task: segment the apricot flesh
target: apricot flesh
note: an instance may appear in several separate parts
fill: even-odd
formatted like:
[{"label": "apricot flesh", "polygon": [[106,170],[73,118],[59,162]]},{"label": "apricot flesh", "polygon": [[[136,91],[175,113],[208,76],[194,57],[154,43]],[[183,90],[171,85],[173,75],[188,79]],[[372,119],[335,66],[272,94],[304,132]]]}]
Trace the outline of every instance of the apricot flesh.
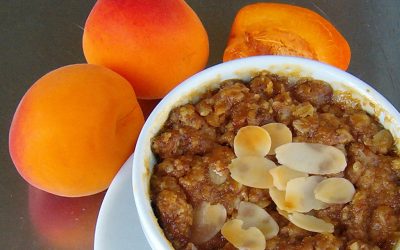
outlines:
[{"label": "apricot flesh", "polygon": [[196,13],[182,0],[122,0],[118,1],[110,0],[98,0],[93,8],[86,22],[83,37],[83,51],[88,63],[103,65],[124,76],[132,85],[138,97],[142,99],[158,99],[164,97],[171,89],[190,76],[204,68],[207,62],[209,53],[208,35]]},{"label": "apricot flesh", "polygon": [[302,57],[320,61],[337,67],[344,70],[348,68],[351,57],[351,49],[345,37],[336,29],[334,25],[314,11],[301,7],[293,5],[278,3],[254,3],[245,6],[239,10],[233,22],[227,46],[224,52],[223,61],[227,61],[239,58],[258,55],[282,55]]},{"label": "apricot flesh", "polygon": [[82,64],[74,64],[57,69],[45,75],[32,85],[22,99],[14,115],[9,134],[9,147],[11,157],[18,171],[24,179],[32,185],[47,192],[61,196],[74,197],[89,195],[100,192],[106,189],[121,166],[133,151],[136,140],[144,121],[143,115],[136,98],[135,94],[127,80],[114,72],[101,66]]}]

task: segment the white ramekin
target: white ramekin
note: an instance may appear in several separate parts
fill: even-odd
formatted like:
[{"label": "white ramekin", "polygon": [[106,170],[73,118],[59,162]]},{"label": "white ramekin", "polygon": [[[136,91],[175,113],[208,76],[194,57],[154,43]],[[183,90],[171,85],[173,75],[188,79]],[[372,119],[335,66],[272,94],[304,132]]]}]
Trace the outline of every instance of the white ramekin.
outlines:
[{"label": "white ramekin", "polygon": [[354,99],[358,99],[363,109],[376,115],[385,128],[389,129],[396,139],[396,145],[399,149],[400,127],[400,114],[387,100],[369,85],[348,73],[336,68],[319,62],[301,58],[277,56],[259,56],[231,61],[208,68],[184,81],[167,95],[157,106],[146,121],[138,139],[133,161],[133,174],[132,178],[135,201],[143,231],[151,247],[156,250],[174,249],[165,237],[152,210],[149,193],[149,183],[154,164],[156,163],[155,158],[151,150],[151,140],[162,127],[172,109],[186,103],[196,101],[199,95],[210,89],[216,88],[221,81],[233,78],[247,80],[257,72],[263,70],[284,75],[298,77],[309,77],[329,82],[335,91],[347,91]]}]

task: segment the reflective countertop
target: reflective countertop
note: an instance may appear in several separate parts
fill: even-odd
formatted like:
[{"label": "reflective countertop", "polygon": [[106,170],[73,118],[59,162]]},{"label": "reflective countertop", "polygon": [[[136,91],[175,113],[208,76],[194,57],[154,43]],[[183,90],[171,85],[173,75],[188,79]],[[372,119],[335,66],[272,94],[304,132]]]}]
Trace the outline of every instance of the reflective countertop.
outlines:
[{"label": "reflective countertop", "polygon": [[[99,209],[105,192],[92,196],[80,198],[66,198],[54,196],[29,186],[18,174],[10,158],[8,150],[8,133],[12,117],[21,98],[30,86],[42,75],[56,68],[69,64],[85,62],[82,51],[81,40],[85,20],[95,2],[94,0],[0,0],[0,116],[1,120],[0,209],[0,249],[93,249],[94,229]],[[290,1],[273,1],[299,5],[315,11],[333,23],[348,41],[352,51],[352,57],[349,72],[370,84],[389,100],[398,110],[400,106],[400,48],[400,1],[396,0],[297,0]],[[220,63],[235,13],[243,6],[254,1],[244,0],[186,0],[200,17],[208,33],[210,42],[210,51],[209,66]],[[145,102],[147,114],[157,102]]]}]

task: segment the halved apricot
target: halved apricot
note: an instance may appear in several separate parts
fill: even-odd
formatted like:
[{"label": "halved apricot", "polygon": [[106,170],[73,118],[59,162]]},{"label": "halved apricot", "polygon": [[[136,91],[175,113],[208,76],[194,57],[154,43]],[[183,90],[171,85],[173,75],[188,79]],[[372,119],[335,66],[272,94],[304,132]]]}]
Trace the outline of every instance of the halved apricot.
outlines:
[{"label": "halved apricot", "polygon": [[351,55],[350,47],[346,40],[331,23],[318,14],[308,9],[296,6],[286,4],[270,3],[254,3],[246,6],[239,10],[235,18],[231,31],[228,43],[223,56],[223,61],[227,61],[238,58],[259,55],[283,55],[303,57],[320,61],[337,67],[346,70],[349,66]]}]

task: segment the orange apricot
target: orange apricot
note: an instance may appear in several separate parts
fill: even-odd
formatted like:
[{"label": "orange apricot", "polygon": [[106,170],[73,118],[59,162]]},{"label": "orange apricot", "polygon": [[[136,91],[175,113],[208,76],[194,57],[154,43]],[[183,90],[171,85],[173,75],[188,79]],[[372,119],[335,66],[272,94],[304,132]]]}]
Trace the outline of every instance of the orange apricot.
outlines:
[{"label": "orange apricot", "polygon": [[22,99],[14,115],[9,134],[9,148],[11,157],[18,171],[25,180],[35,187],[56,195],[72,197],[89,195],[100,192],[106,189],[121,166],[133,151],[136,140],[144,121],[143,115],[134,93],[128,81],[116,73],[102,66],[83,64],[76,64],[59,68],[45,75],[33,84]]},{"label": "orange apricot", "polygon": [[350,48],[346,40],[334,26],[328,21],[318,14],[308,9],[292,5],[275,3],[254,3],[246,6],[239,10],[232,26],[228,43],[223,56],[223,61],[227,61],[238,58],[259,55],[283,55],[303,57],[320,61],[335,66],[344,70],[348,68],[350,62],[351,54]]},{"label": "orange apricot", "polygon": [[83,49],[86,59],[89,63],[103,65],[124,76],[132,85],[138,97],[142,99],[158,99],[163,97],[174,87],[182,81],[205,67],[208,59],[209,51],[208,36],[200,20],[196,14],[184,0],[122,0],[118,1],[110,0],[99,0],[93,8],[86,22],[83,37]]}]

